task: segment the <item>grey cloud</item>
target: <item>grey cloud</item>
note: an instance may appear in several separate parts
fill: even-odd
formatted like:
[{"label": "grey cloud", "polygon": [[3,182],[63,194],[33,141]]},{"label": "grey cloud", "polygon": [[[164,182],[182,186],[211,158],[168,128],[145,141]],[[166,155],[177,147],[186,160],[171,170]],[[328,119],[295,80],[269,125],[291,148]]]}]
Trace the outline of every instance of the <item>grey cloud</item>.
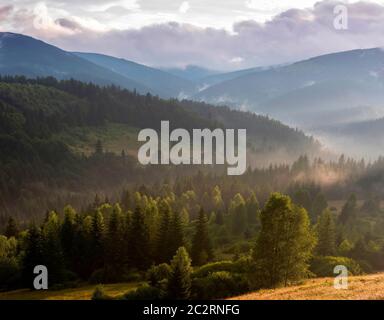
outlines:
[{"label": "grey cloud", "polygon": [[62,18],[54,20],[56,21],[54,22],[62,27],[67,28],[71,30],[83,30],[83,29],[80,24],[72,20],[67,19],[63,18]]},{"label": "grey cloud", "polygon": [[13,6],[11,5],[7,5],[5,6],[0,6],[0,23],[3,19],[4,21],[11,13],[13,9]]},{"label": "grey cloud", "polygon": [[[348,5],[349,11],[349,30],[342,31],[333,29],[334,7],[339,2],[327,0],[318,3],[311,9],[293,9],[283,12],[264,24],[252,20],[244,21],[234,24],[232,33],[221,29],[201,28],[189,24],[171,23],[156,24],[137,29],[103,32],[96,32],[77,25],[69,21],[61,19],[55,22],[63,27],[70,28],[76,27],[76,32],[70,35],[61,35],[55,38],[49,38],[50,42],[69,50],[101,52],[156,66],[181,66],[189,64],[196,64],[215,69],[233,69],[290,62],[326,53],[361,48],[383,46],[382,36],[384,29],[384,6],[366,2],[362,2]],[[47,36],[38,30],[25,30],[36,36]],[[144,6],[144,1],[139,3]]]}]

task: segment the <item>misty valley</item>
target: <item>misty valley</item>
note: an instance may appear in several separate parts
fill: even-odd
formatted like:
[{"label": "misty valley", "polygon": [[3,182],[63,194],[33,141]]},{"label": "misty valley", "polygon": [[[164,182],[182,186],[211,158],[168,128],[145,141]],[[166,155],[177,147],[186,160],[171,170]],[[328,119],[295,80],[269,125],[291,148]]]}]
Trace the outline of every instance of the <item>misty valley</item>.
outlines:
[{"label": "misty valley", "polygon": [[[94,53],[69,52],[27,36],[0,32],[0,263],[0,299],[193,300],[234,298],[250,299],[279,294],[279,288],[293,288],[292,296],[304,292],[299,298],[343,298],[342,293],[333,287],[333,277],[340,266],[345,266],[347,282],[357,286],[367,282],[364,299],[382,299],[380,283],[384,283],[384,143],[382,74],[378,72],[384,65],[384,55],[381,49],[355,50],[324,55],[288,64],[224,72],[216,72],[195,67],[180,69],[152,68],[131,61]],[[36,265],[48,275],[41,290],[36,290]],[[163,309],[149,309],[149,313],[155,314]]]}]

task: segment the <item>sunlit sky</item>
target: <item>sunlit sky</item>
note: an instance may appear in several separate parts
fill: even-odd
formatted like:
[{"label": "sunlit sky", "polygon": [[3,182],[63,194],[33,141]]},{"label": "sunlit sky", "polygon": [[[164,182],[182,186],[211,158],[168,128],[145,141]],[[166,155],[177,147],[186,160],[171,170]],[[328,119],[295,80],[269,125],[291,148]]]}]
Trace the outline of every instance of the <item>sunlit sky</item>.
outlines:
[{"label": "sunlit sky", "polygon": [[44,1],[22,0],[0,0],[0,30],[27,34],[59,46],[65,50],[93,51],[117,56],[156,66],[183,66],[192,64],[221,69],[229,69],[288,62],[324,53],[366,47],[383,46],[384,14],[384,0],[358,1],[341,1],[348,6],[350,15],[350,30],[341,33],[334,30],[332,22],[334,17],[333,9],[340,1],[326,0],[322,1],[306,0],[285,1],[267,0],[94,0],[48,0]]}]

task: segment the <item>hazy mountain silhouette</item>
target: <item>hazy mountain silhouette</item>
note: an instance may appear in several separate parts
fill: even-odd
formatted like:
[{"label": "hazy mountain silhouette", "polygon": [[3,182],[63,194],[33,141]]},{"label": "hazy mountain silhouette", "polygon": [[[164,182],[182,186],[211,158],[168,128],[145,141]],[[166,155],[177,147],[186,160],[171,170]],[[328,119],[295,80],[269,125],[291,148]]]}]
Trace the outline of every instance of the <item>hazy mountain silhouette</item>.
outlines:
[{"label": "hazy mountain silhouette", "polygon": [[125,77],[134,81],[136,81],[150,88],[161,96],[164,97],[175,97],[189,95],[193,93],[195,89],[195,84],[188,80],[164,71],[153,68],[130,61],[96,53],[80,53],[76,52],[75,54],[80,57],[98,65],[108,69]]},{"label": "hazy mountain silhouette", "polygon": [[127,78],[119,74],[83,59],[74,54],[70,53],[31,37],[12,33],[0,33],[0,75],[23,75],[29,77],[39,77],[52,76],[59,79],[67,79],[72,78],[87,82],[93,82],[100,85],[115,84],[131,90],[135,89],[144,94],[152,89],[136,81]]}]

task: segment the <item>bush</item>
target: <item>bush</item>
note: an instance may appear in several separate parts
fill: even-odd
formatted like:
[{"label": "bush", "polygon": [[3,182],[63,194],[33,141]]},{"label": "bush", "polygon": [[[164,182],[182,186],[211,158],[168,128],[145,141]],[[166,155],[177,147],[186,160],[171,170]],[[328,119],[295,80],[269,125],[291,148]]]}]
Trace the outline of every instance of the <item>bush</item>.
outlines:
[{"label": "bush", "polygon": [[252,260],[248,257],[242,257],[235,261],[236,262],[230,261],[222,261],[209,263],[204,265],[200,267],[194,271],[192,276],[198,278],[202,278],[207,276],[215,272],[224,271],[232,273],[246,273],[249,271]]},{"label": "bush", "polygon": [[20,285],[21,275],[21,271],[18,264],[16,260],[16,258],[4,258],[0,260],[0,291],[3,290],[10,290],[16,288]]},{"label": "bush", "polygon": [[127,300],[157,300],[161,299],[164,295],[163,291],[161,289],[145,284],[136,289],[137,290],[130,291],[123,295],[122,299]]},{"label": "bush", "polygon": [[348,270],[350,275],[358,275],[362,274],[362,269],[360,265],[354,260],[350,258],[344,257],[324,256],[319,256],[313,258],[310,264],[310,271],[314,273],[314,274],[319,277],[336,276],[333,272],[335,266],[340,265],[344,265]]},{"label": "bush", "polygon": [[168,264],[164,263],[156,266],[152,266],[148,271],[147,274],[147,278],[152,286],[158,286],[163,280],[171,278],[170,277],[172,272],[171,268]]},{"label": "bush", "polygon": [[95,288],[95,289],[92,296],[92,300],[111,300],[112,298],[105,293],[103,286],[99,285]]},{"label": "bush", "polygon": [[245,275],[237,274],[233,274],[229,272],[223,271],[214,272],[204,278],[195,278],[192,283],[192,297],[195,299],[213,299],[224,298],[233,296],[241,294],[245,292],[249,291],[249,284],[247,279]]}]

